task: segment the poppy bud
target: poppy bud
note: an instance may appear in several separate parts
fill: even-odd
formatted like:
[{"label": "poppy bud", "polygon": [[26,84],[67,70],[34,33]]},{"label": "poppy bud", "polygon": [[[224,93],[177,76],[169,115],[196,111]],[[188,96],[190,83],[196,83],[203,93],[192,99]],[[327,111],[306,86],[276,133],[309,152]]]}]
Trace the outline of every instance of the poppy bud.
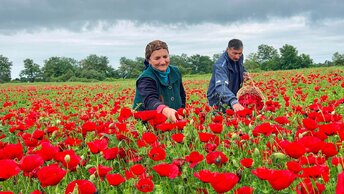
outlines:
[{"label": "poppy bud", "polygon": [[306,132],[301,133],[297,136],[299,136],[299,138],[301,138],[308,133],[308,131],[304,131]]},{"label": "poppy bud", "polygon": [[191,119],[190,122],[191,126],[194,122],[194,119]]},{"label": "poppy bud", "polygon": [[231,160],[231,161],[234,167],[239,167],[239,166],[238,162],[234,159]]},{"label": "poppy bud", "polygon": [[233,134],[232,135],[232,139],[237,139],[238,135],[235,133]]},{"label": "poppy bud", "polygon": [[70,162],[70,158],[71,159],[69,154],[66,154],[64,158],[65,162],[68,163]]},{"label": "poppy bud", "polygon": [[280,159],[285,159],[286,157],[286,155],[280,152],[275,152],[277,153],[273,153],[272,156],[273,158]]},{"label": "poppy bud", "polygon": [[255,148],[254,150],[254,154],[255,156],[259,156],[260,154],[260,152],[258,148]]},{"label": "poppy bud", "polygon": [[89,181],[93,182],[94,178],[95,180],[96,175],[95,174],[97,173],[95,173],[91,175],[90,174]]}]

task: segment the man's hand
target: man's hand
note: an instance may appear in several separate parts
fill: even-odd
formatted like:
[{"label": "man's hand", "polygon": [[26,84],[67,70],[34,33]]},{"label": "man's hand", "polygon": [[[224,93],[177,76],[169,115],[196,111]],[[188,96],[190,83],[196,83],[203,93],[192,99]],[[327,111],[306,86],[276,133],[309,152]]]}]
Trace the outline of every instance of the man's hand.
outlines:
[{"label": "man's hand", "polygon": [[250,80],[251,78],[248,72],[244,72],[243,75],[244,81]]},{"label": "man's hand", "polygon": [[232,107],[234,111],[235,112],[246,109],[239,103],[237,103],[232,106]]},{"label": "man's hand", "polygon": [[168,118],[171,122],[175,123],[178,120],[183,118],[178,118],[180,117],[175,109],[169,108],[170,107],[166,107],[162,110],[162,114],[167,117],[167,120]]}]

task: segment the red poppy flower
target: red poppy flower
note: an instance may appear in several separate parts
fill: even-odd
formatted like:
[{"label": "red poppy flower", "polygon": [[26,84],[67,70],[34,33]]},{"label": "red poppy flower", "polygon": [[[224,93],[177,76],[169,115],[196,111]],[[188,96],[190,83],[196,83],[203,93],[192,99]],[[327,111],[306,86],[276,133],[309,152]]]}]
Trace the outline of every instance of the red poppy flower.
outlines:
[{"label": "red poppy flower", "polygon": [[332,158],[331,162],[334,166],[338,166],[340,164],[343,168],[344,166],[344,158],[335,156],[333,157]]},{"label": "red poppy flower", "polygon": [[188,122],[187,120],[177,120],[175,124],[174,122],[176,128],[179,130],[183,130],[186,125]]},{"label": "red poppy flower", "polygon": [[217,133],[217,134],[222,132],[223,131],[223,127],[222,123],[213,123],[209,124],[209,127],[212,132]]},{"label": "red poppy flower", "polygon": [[268,181],[273,188],[273,189],[277,190],[281,190],[286,188],[290,186],[293,182],[297,176],[295,174],[288,170],[272,170],[271,173],[271,177],[269,177]]},{"label": "red poppy flower", "polygon": [[240,188],[239,188],[234,191],[234,194],[253,194],[254,190],[254,188],[248,186],[244,186]]},{"label": "red poppy flower", "polygon": [[176,134],[173,134],[171,137],[174,141],[178,143],[182,143],[184,138],[184,134],[180,133]]},{"label": "red poppy flower", "polygon": [[254,136],[258,136],[259,134],[263,134],[265,136],[269,136],[274,130],[274,128],[269,124],[271,123],[263,123],[259,125],[258,125],[254,128],[252,132]]},{"label": "red poppy flower", "polygon": [[91,142],[87,142],[88,148],[90,149],[91,153],[95,154],[99,153],[99,152],[104,150],[107,149],[108,145],[108,139],[106,138],[101,138],[103,139],[98,139]]},{"label": "red poppy flower", "polygon": [[133,114],[131,110],[131,109],[124,107],[123,107],[120,112],[120,114],[118,118],[118,121],[122,122],[126,120],[132,116]]},{"label": "red poppy flower", "polygon": [[312,131],[313,130],[314,130],[318,127],[316,121],[312,119],[308,118],[304,118],[302,122],[305,128]]},{"label": "red poppy flower", "polygon": [[177,177],[180,174],[179,169],[177,165],[173,164],[161,163],[163,164],[159,164],[152,167],[161,177],[167,177],[171,179],[173,179]]},{"label": "red poppy flower", "polygon": [[214,190],[219,193],[224,193],[229,191],[236,185],[239,180],[239,179],[235,174],[226,172],[224,173],[215,173],[213,174],[213,178],[210,183]]},{"label": "red poppy flower", "polygon": [[32,137],[36,139],[42,139],[44,135],[45,134],[43,130],[36,129],[32,134]]},{"label": "red poppy flower", "polygon": [[61,168],[56,164],[50,164],[52,165],[42,167],[42,168],[38,170],[37,175],[42,187],[53,186],[58,184],[64,177],[66,173],[66,171]]},{"label": "red poppy flower", "polygon": [[199,137],[201,142],[207,142],[214,138],[215,135],[216,137],[216,135],[209,133],[202,132],[198,132]]},{"label": "red poppy flower", "polygon": [[146,167],[145,169],[141,164],[136,164],[130,167],[130,171],[134,174],[138,176],[142,174],[146,171]]},{"label": "red poppy flower", "polygon": [[109,173],[107,172],[109,172],[113,169],[110,167],[105,166],[101,165],[98,165],[97,169],[96,167],[91,167],[93,168],[88,169],[88,171],[90,175],[95,174],[95,175],[100,177],[103,178]]},{"label": "red poppy flower", "polygon": [[211,171],[207,170],[200,170],[199,172],[195,172],[194,175],[194,176],[200,180],[205,183],[207,183],[211,182],[211,181],[213,178],[213,173]]},{"label": "red poppy flower", "polygon": [[110,185],[115,186],[117,186],[124,182],[125,182],[125,178],[122,175],[118,174],[107,174],[106,177],[106,179]]},{"label": "red poppy flower", "polygon": [[322,147],[324,142],[320,139],[316,137],[312,136],[305,136],[298,140],[298,143],[302,144],[306,149],[306,152],[311,152],[316,154]]},{"label": "red poppy flower", "polygon": [[3,181],[8,179],[12,177],[17,175],[20,171],[20,169],[16,162],[10,159],[2,159],[4,160],[0,160],[0,181]]},{"label": "red poppy flower", "polygon": [[253,174],[259,178],[259,179],[264,180],[268,180],[271,176],[272,173],[270,169],[264,167],[260,167],[258,168],[257,168],[251,171],[252,173]]},{"label": "red poppy flower", "polygon": [[67,146],[65,147],[71,146],[79,146],[82,142],[82,140],[77,138],[72,137],[68,137],[64,140],[63,145]]},{"label": "red poppy flower", "polygon": [[45,160],[43,161],[48,161],[54,158],[55,154],[59,151],[59,148],[50,144],[49,142],[42,142],[40,146],[41,146],[41,149],[38,151],[36,152]]},{"label": "red poppy flower", "polygon": [[77,188],[77,193],[80,194],[93,194],[97,193],[97,190],[94,184],[91,182],[87,180],[77,180],[70,182],[67,186],[65,192],[65,194],[70,194],[74,193],[75,188]]},{"label": "red poppy flower", "polygon": [[278,117],[277,117],[273,120],[277,122],[278,122],[278,123],[283,125],[286,124],[290,123],[290,122],[286,116],[280,116]]},{"label": "red poppy flower", "polygon": [[200,162],[204,159],[204,156],[198,152],[196,151],[194,151],[190,153],[190,155],[185,157],[186,161],[190,163],[190,168],[193,168],[194,167]]},{"label": "red poppy flower", "polygon": [[145,132],[142,134],[142,138],[146,143],[151,144],[155,143],[156,142],[158,138],[154,133],[149,132]]},{"label": "red poppy flower", "polygon": [[297,159],[299,158],[306,153],[306,149],[303,144],[302,144],[299,142],[286,142],[286,143],[283,147],[285,151],[286,154],[291,157]]},{"label": "red poppy flower", "polygon": [[136,187],[139,191],[146,193],[148,192],[152,192],[154,188],[154,184],[152,180],[149,178],[143,178],[141,179],[137,182]]},{"label": "red poppy flower", "polygon": [[301,166],[298,162],[294,161],[289,161],[286,163],[288,170],[290,170],[292,172],[296,174],[300,172],[302,170]]},{"label": "red poppy flower", "polygon": [[67,168],[72,171],[75,171],[77,166],[81,164],[81,157],[76,154],[74,150],[65,150],[65,151],[57,153],[54,158],[56,162],[61,162],[64,167]]},{"label": "red poppy flower", "polygon": [[222,166],[222,164],[224,164],[228,162],[228,157],[227,159],[226,155],[219,151],[213,151],[215,152],[211,152],[207,154],[206,159],[207,163],[210,164],[216,164],[218,166]]},{"label": "red poppy flower", "polygon": [[134,113],[134,117],[137,119],[139,119],[143,121],[147,121],[155,118],[155,117],[157,113],[157,111],[155,110],[148,110],[146,111],[141,111]]},{"label": "red poppy flower", "polygon": [[331,142],[327,143],[323,143],[323,145],[321,149],[322,153],[326,155],[327,158],[334,156],[338,154],[337,148],[336,148],[335,144],[331,143]]},{"label": "red poppy flower", "polygon": [[329,172],[329,167],[325,165],[316,165],[314,166],[303,168],[303,175],[302,173],[301,177],[318,178],[322,178],[325,182],[329,181],[329,176],[330,170]]},{"label": "red poppy flower", "polygon": [[16,159],[21,159],[23,155],[23,147],[21,143],[16,143],[18,144],[7,144],[3,149],[3,153],[5,158],[9,159],[13,159],[18,158]]},{"label": "red poppy flower", "polygon": [[296,193],[299,194],[319,194],[323,193],[324,190],[325,192],[325,185],[320,183],[315,180],[307,178],[304,178],[296,187]]},{"label": "red poppy flower", "polygon": [[149,152],[148,154],[149,158],[150,158],[155,161],[157,161],[164,160],[166,157],[166,153],[164,149],[160,147],[153,147]]},{"label": "red poppy flower", "polygon": [[240,160],[241,165],[242,165],[247,168],[251,168],[253,164],[253,162],[254,162],[252,158],[245,158]]},{"label": "red poppy flower", "polygon": [[339,194],[340,192],[340,194],[344,193],[344,172],[340,172],[342,173],[338,174],[338,178],[336,188],[336,193]]},{"label": "red poppy flower", "polygon": [[28,156],[25,156],[20,160],[19,165],[22,170],[26,172],[30,172],[35,169],[44,164],[44,160],[43,159],[40,155],[36,154]]},{"label": "red poppy flower", "polygon": [[109,148],[105,150],[102,151],[102,156],[103,154],[104,159],[108,160],[112,160],[118,157],[119,155],[120,149],[116,147],[112,148]]},{"label": "red poppy flower", "polygon": [[169,131],[173,130],[176,126],[175,124],[171,123],[162,123],[157,125],[156,124],[155,128],[163,132]]}]

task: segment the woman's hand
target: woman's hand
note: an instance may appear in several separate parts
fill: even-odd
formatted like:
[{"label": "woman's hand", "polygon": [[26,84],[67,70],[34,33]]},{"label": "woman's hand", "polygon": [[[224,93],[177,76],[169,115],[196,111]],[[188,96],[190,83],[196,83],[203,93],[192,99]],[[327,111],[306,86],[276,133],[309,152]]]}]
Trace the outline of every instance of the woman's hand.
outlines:
[{"label": "woman's hand", "polygon": [[162,114],[168,118],[166,119],[168,119],[174,123],[178,120],[181,119],[176,110],[168,107],[166,107],[162,110]]}]

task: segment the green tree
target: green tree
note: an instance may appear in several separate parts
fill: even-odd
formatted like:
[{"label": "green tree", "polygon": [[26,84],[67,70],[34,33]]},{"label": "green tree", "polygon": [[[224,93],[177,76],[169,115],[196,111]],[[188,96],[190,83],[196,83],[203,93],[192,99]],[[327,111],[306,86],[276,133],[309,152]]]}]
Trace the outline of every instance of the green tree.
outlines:
[{"label": "green tree", "polygon": [[271,60],[277,57],[279,57],[277,49],[276,50],[273,46],[265,45],[267,44],[262,44],[258,46],[257,57],[257,62],[262,65],[262,64]]},{"label": "green tree", "polygon": [[12,62],[10,62],[8,58],[3,56],[4,55],[0,55],[0,83],[3,82],[7,82],[11,81],[11,70]]},{"label": "green tree", "polygon": [[314,62],[312,61],[314,60],[309,57],[311,56],[302,53],[299,57],[299,61],[301,69],[302,68],[308,68],[312,66],[313,66]]},{"label": "green tree", "polygon": [[185,54],[181,54],[183,55],[178,56],[180,55],[170,55],[170,64],[173,65],[177,66],[179,69],[182,75],[187,74],[191,74],[191,68],[188,63],[188,56]]},{"label": "green tree", "polygon": [[332,57],[333,65],[344,65],[344,54],[339,54],[341,53],[338,52],[334,53]]},{"label": "green tree", "polygon": [[191,73],[194,74],[200,74],[211,73],[213,66],[213,62],[210,58],[209,56],[202,56],[198,54],[194,55],[193,54],[190,58],[189,56],[188,63],[190,64],[191,68]]},{"label": "green tree", "polygon": [[20,75],[21,80],[23,80],[33,82],[37,80],[42,78],[42,73],[39,65],[35,63],[34,62],[32,59],[25,59],[24,62],[24,70],[21,71],[19,77]]},{"label": "green tree", "polygon": [[246,59],[245,60],[244,65],[246,70],[250,71],[254,71],[259,69],[260,68],[260,64],[258,62],[258,58],[257,53],[250,53]]},{"label": "green tree", "polygon": [[[44,80],[49,81],[67,81],[69,77],[63,76],[68,73],[69,76],[71,77],[75,75],[78,76],[79,72],[78,61],[72,58],[60,57],[52,57],[47,60],[45,60],[42,70]],[[60,80],[59,77],[61,77],[62,75],[64,80]]]},{"label": "green tree", "polygon": [[[93,70],[93,73],[90,74],[94,74],[94,71],[98,71],[97,75],[101,74],[103,75],[99,77],[109,77],[113,76],[114,72],[114,69],[110,66],[109,65],[109,61],[107,57],[105,56],[98,56],[94,54],[92,54],[87,57],[87,58],[80,61],[80,65],[83,72]],[[85,73],[84,75],[86,75]],[[88,75],[90,75],[89,73]]]},{"label": "green tree", "polygon": [[301,67],[297,49],[294,46],[286,44],[281,48],[280,49],[280,53],[281,55],[280,60],[278,65],[279,67],[279,69],[296,69]]},{"label": "green tree", "polygon": [[144,69],[144,58],[139,58],[141,57],[136,58],[136,60],[128,59],[125,57],[121,57],[120,60],[120,66],[118,70],[118,73],[121,78],[137,78],[141,73]]}]

